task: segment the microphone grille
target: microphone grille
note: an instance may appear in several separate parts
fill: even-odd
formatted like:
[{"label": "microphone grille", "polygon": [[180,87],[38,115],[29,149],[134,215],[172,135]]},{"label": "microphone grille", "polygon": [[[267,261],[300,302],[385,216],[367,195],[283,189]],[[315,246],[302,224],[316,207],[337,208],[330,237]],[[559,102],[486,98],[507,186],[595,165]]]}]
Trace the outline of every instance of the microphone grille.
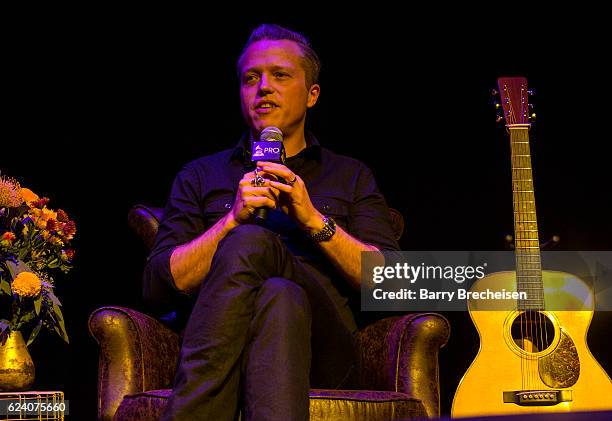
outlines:
[{"label": "microphone grille", "polygon": [[283,140],[283,136],[282,132],[279,128],[272,126],[270,126],[263,129],[260,134],[260,141],[278,141],[282,142]]}]

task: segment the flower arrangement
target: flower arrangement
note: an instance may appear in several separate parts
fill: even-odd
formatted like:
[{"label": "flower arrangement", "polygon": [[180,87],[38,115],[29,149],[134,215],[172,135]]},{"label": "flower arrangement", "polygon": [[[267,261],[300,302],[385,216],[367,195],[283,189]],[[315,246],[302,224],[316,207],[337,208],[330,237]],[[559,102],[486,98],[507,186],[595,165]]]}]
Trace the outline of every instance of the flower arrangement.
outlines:
[{"label": "flower arrangement", "polygon": [[62,209],[55,210],[48,208],[49,198],[40,198],[30,190],[21,187],[17,180],[4,176],[0,176],[0,344],[4,343],[11,331],[19,331],[30,330],[28,345],[32,343],[42,327],[55,332],[68,343],[68,338],[61,309],[61,304],[54,292],[54,274],[60,271],[66,273],[71,269],[75,251],[68,246],[76,233],[76,225]]}]

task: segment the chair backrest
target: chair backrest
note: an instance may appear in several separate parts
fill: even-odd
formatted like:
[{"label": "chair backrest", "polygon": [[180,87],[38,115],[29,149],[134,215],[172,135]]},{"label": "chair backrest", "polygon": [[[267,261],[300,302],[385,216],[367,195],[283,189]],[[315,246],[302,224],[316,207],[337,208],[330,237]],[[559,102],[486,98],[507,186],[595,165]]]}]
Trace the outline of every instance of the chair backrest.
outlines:
[{"label": "chair backrest", "polygon": [[[149,251],[153,246],[161,218],[163,214],[163,208],[148,206],[139,204],[132,207],[128,214],[128,223],[130,227],[143,241]],[[399,240],[403,234],[404,228],[404,219],[402,214],[395,209],[389,207],[392,228],[396,240]]]}]

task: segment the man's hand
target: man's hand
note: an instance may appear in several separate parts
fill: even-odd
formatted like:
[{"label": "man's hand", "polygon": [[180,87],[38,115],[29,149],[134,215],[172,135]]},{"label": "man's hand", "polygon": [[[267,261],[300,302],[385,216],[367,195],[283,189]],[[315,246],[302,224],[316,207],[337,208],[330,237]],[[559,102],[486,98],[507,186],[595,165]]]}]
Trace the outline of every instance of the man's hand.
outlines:
[{"label": "man's hand", "polygon": [[284,165],[270,162],[257,162],[257,166],[264,175],[272,175],[286,180],[287,184],[273,180],[266,181],[276,192],[280,191],[281,195],[277,196],[279,204],[282,210],[290,216],[299,224],[301,228],[309,232],[317,232],[323,228],[323,217],[312,203],[303,180]]},{"label": "man's hand", "polygon": [[272,180],[265,180],[264,184],[260,186],[254,186],[255,172],[249,172],[244,175],[239,184],[234,204],[232,207],[231,215],[236,222],[240,224],[250,221],[256,208],[265,207],[274,209],[276,208],[279,195],[279,189],[271,185]]}]

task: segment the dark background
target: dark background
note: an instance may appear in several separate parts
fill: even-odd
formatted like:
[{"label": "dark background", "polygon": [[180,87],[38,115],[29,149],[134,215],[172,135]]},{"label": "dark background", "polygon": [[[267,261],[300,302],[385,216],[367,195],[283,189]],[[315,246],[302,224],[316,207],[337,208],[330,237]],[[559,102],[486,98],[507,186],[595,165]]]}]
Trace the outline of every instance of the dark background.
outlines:
[{"label": "dark background", "polygon": [[[97,347],[87,330],[87,316],[102,305],[124,305],[141,309],[140,278],[146,251],[126,225],[127,212],[136,202],[163,206],[173,178],[183,164],[204,154],[233,146],[244,127],[240,113],[234,63],[250,31],[261,22],[276,22],[309,35],[323,62],[321,99],[309,117],[309,125],[327,148],[359,158],[371,167],[390,205],[401,211],[407,221],[401,248],[421,250],[503,250],[505,235],[513,231],[508,138],[496,124],[490,93],[500,75],[528,77],[538,118],[531,132],[536,194],[541,240],[560,234],[562,250],[612,250],[608,116],[607,101],[610,94],[602,28],[591,14],[569,14],[563,18],[491,16],[477,21],[444,22],[436,16],[387,10],[359,9],[353,17],[317,14],[305,7],[298,19],[284,12],[225,15],[163,10],[75,11],[4,16],[10,25],[3,50],[3,126],[0,150],[0,169],[40,195],[52,197],[51,207],[64,209],[78,222],[77,257],[74,271],[58,285],[71,342],[68,346],[55,336],[43,333],[30,348],[37,367],[36,389],[64,389],[75,419],[94,419],[96,404]],[[448,413],[455,387],[477,351],[477,336],[466,314],[447,314],[453,325],[451,341],[441,354],[442,413]],[[610,313],[596,313],[589,335],[590,349],[610,374],[612,359],[606,339],[612,319]]]}]

